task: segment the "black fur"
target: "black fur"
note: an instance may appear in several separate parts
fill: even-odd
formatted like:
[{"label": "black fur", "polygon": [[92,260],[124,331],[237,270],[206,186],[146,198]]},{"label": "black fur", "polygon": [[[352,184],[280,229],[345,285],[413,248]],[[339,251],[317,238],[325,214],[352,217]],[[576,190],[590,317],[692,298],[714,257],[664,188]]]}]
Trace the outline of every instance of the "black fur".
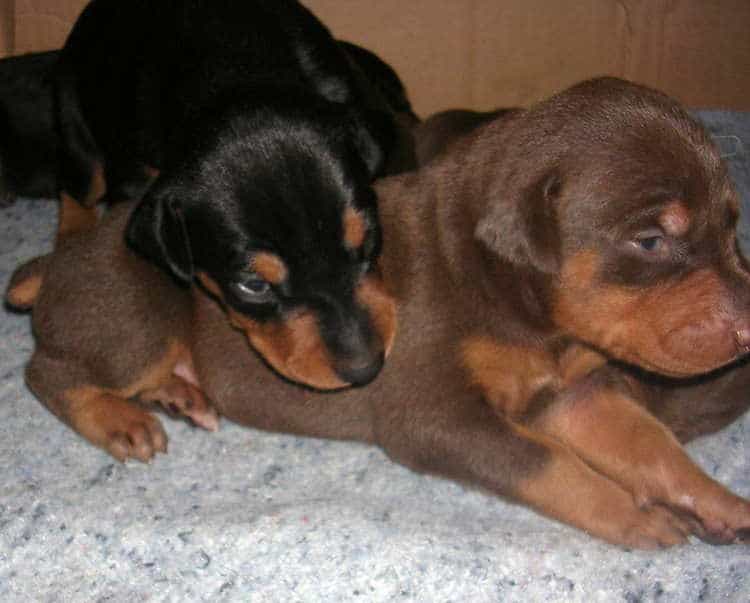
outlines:
[{"label": "black fur", "polygon": [[[372,327],[355,301],[357,284],[376,264],[380,233],[371,181],[382,174],[395,146],[403,144],[395,114],[400,109],[412,114],[397,75],[372,54],[335,41],[325,27],[299,3],[291,0],[127,0],[93,0],[82,13],[61,53],[55,80],[61,137],[60,189],[75,199],[91,201],[90,188],[95,168],[103,166],[109,201],[144,197],[127,230],[127,241],[135,249],[185,282],[201,272],[219,286],[227,305],[257,321],[282,320],[300,308],[313,311],[334,365],[359,354],[373,361]],[[262,250],[281,257],[290,275],[260,299],[247,304],[234,295],[238,284],[259,279],[250,268],[253,255]],[[351,250],[345,243],[343,220],[347,207],[358,211],[366,227],[365,246]],[[413,165],[389,166],[391,172]],[[160,173],[152,183],[151,167]]]},{"label": "black fur", "polygon": [[0,204],[11,204],[17,196],[32,197],[53,197],[57,190],[57,159],[58,137],[55,130],[53,115],[53,86],[52,73],[58,57],[58,52],[51,52],[31,54],[0,60],[0,178]]}]

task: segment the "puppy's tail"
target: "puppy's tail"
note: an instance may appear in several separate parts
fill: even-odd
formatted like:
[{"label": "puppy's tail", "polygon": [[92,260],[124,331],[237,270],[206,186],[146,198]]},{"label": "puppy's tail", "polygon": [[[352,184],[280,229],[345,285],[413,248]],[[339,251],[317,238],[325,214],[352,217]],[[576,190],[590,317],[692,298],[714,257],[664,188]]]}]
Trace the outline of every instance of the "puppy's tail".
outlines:
[{"label": "puppy's tail", "polygon": [[18,311],[28,311],[32,309],[37,299],[51,254],[47,254],[32,259],[19,266],[12,275],[5,294],[5,300],[8,306]]}]

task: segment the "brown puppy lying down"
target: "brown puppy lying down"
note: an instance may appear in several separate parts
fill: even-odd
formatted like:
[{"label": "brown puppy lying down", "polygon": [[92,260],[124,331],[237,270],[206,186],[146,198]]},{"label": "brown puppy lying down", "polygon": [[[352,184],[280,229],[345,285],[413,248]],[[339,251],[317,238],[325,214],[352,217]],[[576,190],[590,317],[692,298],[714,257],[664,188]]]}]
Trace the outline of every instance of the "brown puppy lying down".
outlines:
[{"label": "brown puppy lying down", "polygon": [[[124,399],[144,391],[147,399],[173,400],[174,374],[181,376],[177,389],[198,384],[220,413],[239,424],[312,436],[361,440],[379,445],[395,460],[415,469],[465,481],[521,503],[611,542],[632,547],[668,546],[683,542],[690,533],[720,543],[742,538],[750,527],[750,505],[704,474],[683,451],[679,442],[718,429],[746,409],[750,372],[738,360],[750,343],[750,279],[734,242],[738,203],[725,170],[706,134],[676,103],[661,94],[617,80],[601,79],[580,84],[527,111],[507,113],[474,130],[422,171],[382,181],[378,188],[385,239],[380,261],[388,289],[397,298],[399,329],[390,359],[378,379],[366,388],[324,394],[289,384],[268,370],[228,321],[220,300],[197,288],[189,295],[130,253],[121,244],[127,209],[114,209],[96,230],[73,237],[50,257],[20,270],[12,281],[8,301],[35,306],[33,320],[38,346],[26,373],[30,387],[54,411],[87,438],[118,456],[147,459],[164,446],[152,416]],[[169,346],[190,350],[190,362],[169,365]],[[212,426],[210,411],[200,403],[197,419]]]}]

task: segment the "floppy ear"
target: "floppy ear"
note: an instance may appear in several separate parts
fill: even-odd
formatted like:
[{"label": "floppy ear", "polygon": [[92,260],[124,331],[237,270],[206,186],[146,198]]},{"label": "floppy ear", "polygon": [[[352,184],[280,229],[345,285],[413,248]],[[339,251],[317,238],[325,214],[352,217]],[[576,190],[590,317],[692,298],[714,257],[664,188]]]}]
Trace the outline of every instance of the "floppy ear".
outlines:
[{"label": "floppy ear", "polygon": [[560,254],[560,240],[555,206],[555,202],[560,193],[562,185],[561,179],[556,172],[548,173],[526,188],[512,193],[508,203],[497,204],[479,221],[474,235],[491,250],[503,259],[514,264],[534,268],[542,272],[552,274],[559,270]]},{"label": "floppy ear", "polygon": [[378,176],[383,168],[387,158],[396,144],[396,128],[393,118],[387,113],[373,109],[366,109],[359,112],[353,112],[350,127],[355,148],[364,162],[371,178]]},{"label": "floppy ear", "polygon": [[126,233],[126,239],[129,245],[141,254],[173,274],[182,281],[190,281],[193,276],[193,260],[182,208],[170,189],[162,186],[151,190],[135,209],[131,215]]}]

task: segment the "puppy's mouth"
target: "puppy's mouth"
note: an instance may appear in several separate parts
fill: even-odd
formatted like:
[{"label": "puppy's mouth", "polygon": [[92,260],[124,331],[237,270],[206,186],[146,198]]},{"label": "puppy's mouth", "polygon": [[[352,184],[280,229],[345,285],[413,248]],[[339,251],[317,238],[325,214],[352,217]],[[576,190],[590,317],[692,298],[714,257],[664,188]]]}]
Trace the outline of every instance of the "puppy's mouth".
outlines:
[{"label": "puppy's mouth", "polygon": [[750,353],[750,343],[744,331],[705,334],[703,338],[670,346],[674,339],[679,340],[680,333],[662,338],[656,337],[652,345],[644,345],[640,348],[612,345],[609,350],[616,358],[654,373],[677,379],[689,378],[712,372],[737,361]]}]

